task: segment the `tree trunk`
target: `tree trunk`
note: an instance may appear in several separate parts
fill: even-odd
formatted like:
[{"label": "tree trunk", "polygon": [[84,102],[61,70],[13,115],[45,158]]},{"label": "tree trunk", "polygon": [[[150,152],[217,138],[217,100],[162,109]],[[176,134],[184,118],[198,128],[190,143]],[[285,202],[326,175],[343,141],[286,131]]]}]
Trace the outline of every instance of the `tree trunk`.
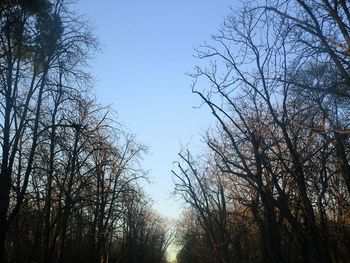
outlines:
[{"label": "tree trunk", "polygon": [[7,230],[7,214],[9,205],[10,183],[10,173],[7,168],[3,169],[2,170],[0,177],[0,263],[5,263],[6,261],[6,256],[5,245]]}]

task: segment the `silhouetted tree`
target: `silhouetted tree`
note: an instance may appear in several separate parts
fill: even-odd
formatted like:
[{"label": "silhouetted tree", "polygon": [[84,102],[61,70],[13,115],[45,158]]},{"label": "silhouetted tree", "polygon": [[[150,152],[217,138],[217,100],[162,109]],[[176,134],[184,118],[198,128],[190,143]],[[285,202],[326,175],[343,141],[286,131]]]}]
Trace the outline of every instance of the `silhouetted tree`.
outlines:
[{"label": "silhouetted tree", "polygon": [[[219,209],[209,205],[209,196],[220,196],[221,189],[212,190],[218,181],[222,181],[228,200],[240,200],[241,208],[233,211],[248,209],[252,223],[260,235],[255,237],[260,245],[259,253],[253,261],[266,262],[346,262],[344,248],[350,246],[341,235],[334,234],[339,226],[348,236],[348,220],[338,220],[348,213],[349,195],[347,179],[349,147],[348,140],[348,58],[346,41],[349,30],[348,10],[346,1],[290,1],[267,2],[265,6],[255,6],[245,5],[243,9],[227,17],[219,34],[213,37],[213,43],[206,43],[197,49],[197,57],[208,62],[209,67],[195,67],[193,91],[209,107],[219,126],[205,137],[210,155],[203,160],[180,155],[183,163],[178,166],[176,189],[200,217],[210,218]],[[201,224],[202,232],[210,236],[210,229]],[[337,214],[333,212],[336,207],[341,208]],[[226,214],[230,213],[226,202]],[[216,169],[207,169],[208,164]],[[211,247],[214,253],[218,247]]]}]

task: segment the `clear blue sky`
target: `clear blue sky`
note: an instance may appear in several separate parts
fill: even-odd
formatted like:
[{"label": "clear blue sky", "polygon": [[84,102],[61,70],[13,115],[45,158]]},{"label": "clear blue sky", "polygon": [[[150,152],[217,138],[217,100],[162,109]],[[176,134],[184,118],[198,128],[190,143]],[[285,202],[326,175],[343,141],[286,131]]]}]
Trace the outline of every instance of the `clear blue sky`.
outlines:
[{"label": "clear blue sky", "polygon": [[164,216],[175,219],[181,212],[181,203],[169,198],[173,187],[173,183],[171,171],[173,161],[178,159],[177,155],[181,145],[189,143],[193,145],[199,144],[200,136],[213,120],[209,112],[205,109],[193,109],[200,104],[200,99],[191,93],[190,80],[184,73],[190,72],[199,61],[193,57],[194,52],[193,47],[198,46],[217,32],[225,16],[231,12],[229,8],[236,1],[222,0],[149,0],[119,1],[111,0],[99,1],[81,0],[77,7],[79,13],[84,15],[91,22],[102,45],[102,52],[96,55],[94,62],[91,66],[96,79],[96,94],[102,104],[111,104],[118,113],[119,119],[131,132],[137,135],[138,140],[150,147],[150,153],[144,160],[143,167],[150,170],[149,175],[153,183],[144,187],[146,191],[154,201],[154,208]]}]

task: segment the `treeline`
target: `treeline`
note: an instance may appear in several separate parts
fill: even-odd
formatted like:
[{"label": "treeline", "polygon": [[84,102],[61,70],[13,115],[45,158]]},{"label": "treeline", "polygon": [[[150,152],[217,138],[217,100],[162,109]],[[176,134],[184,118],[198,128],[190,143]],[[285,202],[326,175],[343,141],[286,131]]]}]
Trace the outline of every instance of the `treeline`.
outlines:
[{"label": "treeline", "polygon": [[193,155],[186,148],[181,152],[177,168],[173,170],[176,181],[175,190],[189,206],[178,227],[180,250],[177,257],[179,263],[193,262],[348,262],[350,255],[350,118],[350,6],[348,1],[328,0],[288,0],[284,1],[267,1],[263,6],[246,4],[226,18],[219,33],[196,50],[202,66],[196,68],[193,74],[193,91],[210,110],[217,122],[217,126],[209,130],[204,137],[208,150],[200,155]]},{"label": "treeline", "polygon": [[146,176],[139,163],[146,151],[146,147],[136,141],[135,137],[128,133],[114,120],[109,108],[99,105],[93,95],[91,78],[88,72],[88,61],[99,46],[86,22],[73,12],[74,8],[69,1],[59,0],[22,0],[8,1],[0,1],[0,141],[1,145],[0,190],[0,262],[164,262],[165,251],[170,241],[165,220],[152,210],[150,201],[139,186],[139,180]]}]

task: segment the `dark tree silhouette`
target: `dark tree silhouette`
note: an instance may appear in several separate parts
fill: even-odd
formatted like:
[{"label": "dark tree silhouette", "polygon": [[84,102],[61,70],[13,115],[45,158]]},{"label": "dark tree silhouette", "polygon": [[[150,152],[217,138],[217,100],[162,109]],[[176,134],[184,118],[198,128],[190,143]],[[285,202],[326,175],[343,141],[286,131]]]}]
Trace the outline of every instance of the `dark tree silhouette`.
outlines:
[{"label": "dark tree silhouette", "polygon": [[[244,215],[247,208],[252,225],[248,231],[259,246],[256,258],[244,260],[263,262],[346,262],[349,246],[345,236],[349,236],[349,201],[348,174],[349,139],[348,124],[349,56],[347,52],[349,31],[348,8],[346,1],[291,1],[268,1],[265,6],[249,5],[227,17],[219,33],[212,38],[212,43],[206,43],[197,49],[198,58],[207,62],[208,67],[197,67],[192,75],[194,79],[193,90],[210,110],[217,121],[218,128],[207,134],[208,156],[194,158],[187,154],[180,153],[181,161],[175,173],[177,180],[175,189],[193,209],[199,221],[209,220],[223,209],[210,205],[209,196],[220,197],[222,192],[226,193],[225,203],[226,213],[224,229],[229,229],[230,221],[234,224],[235,218],[228,219],[231,212]],[[235,247],[234,238],[235,234],[226,230],[229,249]],[[199,232],[210,237],[212,231],[202,222]],[[229,251],[228,259],[242,261],[242,255]],[[232,199],[240,203],[241,207],[229,206]],[[216,256],[217,262],[227,262],[224,256]],[[211,252],[217,253],[219,246],[210,245]],[[237,243],[249,243],[248,239],[240,238]],[[221,184],[224,190],[214,187]],[[339,233],[337,229],[342,229],[344,235]],[[189,244],[184,242],[185,251]],[[259,235],[253,235],[256,229]]]}]

